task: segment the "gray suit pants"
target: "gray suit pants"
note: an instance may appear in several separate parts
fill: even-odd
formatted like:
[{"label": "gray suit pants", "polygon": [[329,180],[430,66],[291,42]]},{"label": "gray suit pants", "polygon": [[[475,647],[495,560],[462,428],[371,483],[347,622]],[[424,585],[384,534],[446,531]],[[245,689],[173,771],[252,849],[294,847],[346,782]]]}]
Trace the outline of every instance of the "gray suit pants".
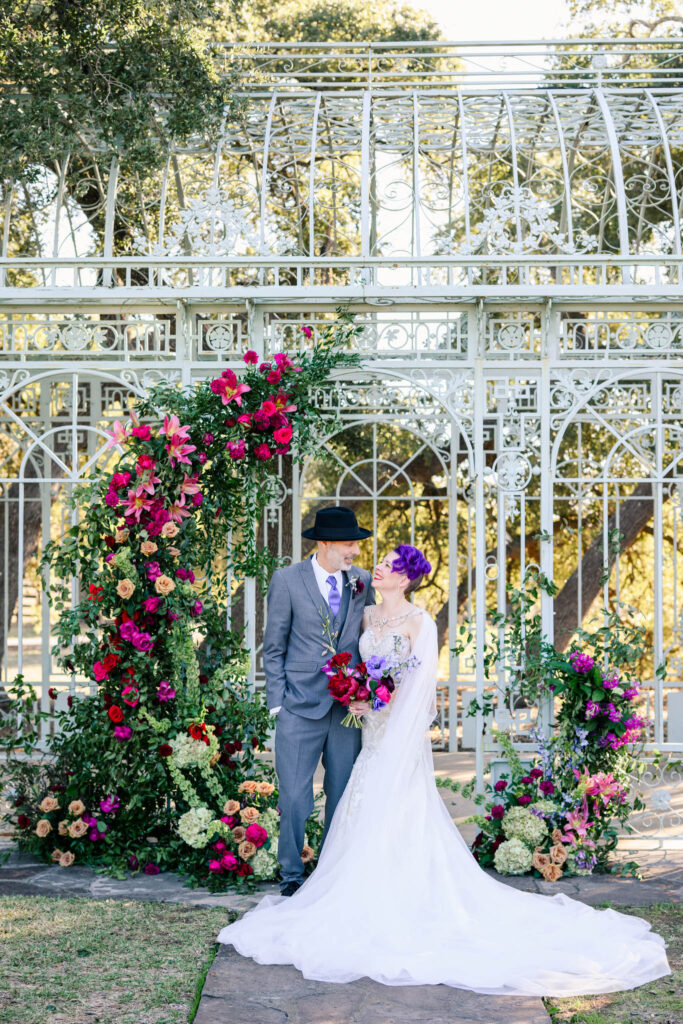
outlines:
[{"label": "gray suit pants", "polygon": [[340,725],[348,709],[335,702],[326,715],[318,719],[305,718],[282,708],[277,715],[275,737],[275,763],[279,786],[279,805],[281,814],[278,858],[281,866],[282,882],[302,881],[304,873],[301,852],[304,844],[306,821],[314,809],[313,777],[321,755],[324,769],[324,790],[326,799],[324,841],[336,807],[348,781],[355,760],[361,748],[361,730]]}]

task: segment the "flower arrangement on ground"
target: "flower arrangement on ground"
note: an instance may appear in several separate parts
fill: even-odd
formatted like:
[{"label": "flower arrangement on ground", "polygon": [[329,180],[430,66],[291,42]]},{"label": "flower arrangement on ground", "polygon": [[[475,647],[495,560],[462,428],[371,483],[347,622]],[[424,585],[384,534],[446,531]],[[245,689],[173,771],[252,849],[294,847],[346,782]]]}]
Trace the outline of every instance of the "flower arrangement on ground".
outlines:
[{"label": "flower arrangement on ground", "polygon": [[[324,418],[314,400],[315,391],[328,386],[332,369],[357,362],[348,350],[357,329],[343,313],[310,354],[276,353],[268,360],[246,351],[241,372],[231,367],[185,391],[162,382],[109,431],[109,447],[117,456],[109,471],[76,490],[72,500],[79,518],[60,542],[47,545],[44,560],[52,608],[58,615],[54,656],[67,674],[90,680],[93,696],[69,700],[50,745],[51,760],[31,783],[17,758],[8,765],[15,806],[10,816],[21,845],[51,861],[97,864],[111,871],[177,869],[195,880],[223,886],[271,876],[276,866],[277,828],[272,770],[258,758],[270,726],[264,699],[246,685],[249,666],[240,631],[231,629],[227,610],[233,597],[226,584],[226,566],[237,586],[249,575],[264,583],[274,566],[273,558],[257,545],[255,528],[269,499],[268,479],[277,471],[278,458],[302,459],[314,446]],[[210,867],[218,850],[206,850],[211,838],[238,860],[234,869]],[[17,680],[15,710],[24,717],[33,700],[22,680]],[[239,801],[238,824],[229,827],[219,809]],[[257,802],[242,807],[246,783],[257,785]],[[78,581],[79,597],[74,603],[72,581]],[[84,805],[75,818],[67,808]],[[235,838],[253,824],[249,837]],[[244,824],[244,811],[255,819]]]}]

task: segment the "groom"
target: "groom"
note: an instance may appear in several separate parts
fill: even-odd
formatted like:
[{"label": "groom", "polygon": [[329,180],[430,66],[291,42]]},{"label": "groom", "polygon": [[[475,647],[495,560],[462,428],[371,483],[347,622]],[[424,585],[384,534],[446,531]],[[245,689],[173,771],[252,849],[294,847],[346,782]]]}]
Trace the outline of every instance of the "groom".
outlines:
[{"label": "groom", "polygon": [[364,607],[375,602],[371,573],[352,565],[359,552],[358,541],[371,536],[371,531],[360,528],[352,509],[341,506],[323,508],[316,513],[314,528],[303,531],[302,536],[318,541],[316,552],[307,560],[275,571],[268,592],[268,613],[263,648],[267,703],[272,715],[276,715],[275,756],[281,816],[278,855],[281,867],[281,893],[290,897],[303,883],[304,866],[300,856],[304,845],[306,821],[314,809],[313,776],[321,756],[324,769],[324,789],[326,798],[324,839],[361,745],[361,730],[340,725],[347,709],[330,697],[322,667],[335,651],[351,651],[353,665],[360,660],[358,644]]}]

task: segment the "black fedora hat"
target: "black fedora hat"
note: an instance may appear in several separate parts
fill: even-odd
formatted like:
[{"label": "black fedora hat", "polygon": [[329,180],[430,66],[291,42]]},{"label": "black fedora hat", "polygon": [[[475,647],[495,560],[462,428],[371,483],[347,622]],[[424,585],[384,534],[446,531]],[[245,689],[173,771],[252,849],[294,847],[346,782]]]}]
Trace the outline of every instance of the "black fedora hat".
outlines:
[{"label": "black fedora hat", "polygon": [[359,526],[354,513],[350,508],[342,506],[329,506],[317,511],[314,527],[302,531],[302,536],[310,539],[332,541],[360,540],[372,536],[372,531],[364,529]]}]

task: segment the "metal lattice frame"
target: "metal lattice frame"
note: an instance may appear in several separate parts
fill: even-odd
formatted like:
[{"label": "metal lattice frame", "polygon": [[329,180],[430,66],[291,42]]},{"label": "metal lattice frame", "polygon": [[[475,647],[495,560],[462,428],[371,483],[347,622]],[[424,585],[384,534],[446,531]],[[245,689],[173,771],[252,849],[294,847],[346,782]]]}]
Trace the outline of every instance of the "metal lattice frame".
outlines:
[{"label": "metal lattice frame", "polygon": [[[599,597],[637,599],[646,579],[653,654],[647,667],[648,749],[683,750],[683,664],[681,419],[683,412],[683,262],[680,225],[683,202],[683,52],[677,40],[547,44],[300,47],[266,44],[246,57],[242,107],[213,151],[197,143],[172,150],[158,177],[130,180],[122,167],[92,150],[67,155],[30,185],[9,183],[3,192],[0,333],[0,556],[7,566],[62,529],[60,497],[81,477],[104,467],[103,430],[132,396],[160,377],[186,385],[224,365],[239,366],[246,347],[263,354],[307,345],[299,328],[310,324],[314,341],[341,302],[359,314],[364,370],[329,397],[350,432],[367,430],[376,469],[365,472],[340,435],[323,440],[340,466],[337,483],[318,479],[316,461],[280,481],[262,528],[262,540],[287,559],[300,556],[299,518],[326,497],[362,502],[363,514],[378,516],[386,499],[406,502],[411,530],[424,507],[448,509],[442,537],[448,550],[446,638],[462,619],[474,624],[477,643],[459,659],[444,656],[437,743],[455,749],[476,748],[478,772],[495,746],[466,712],[470,698],[484,691],[483,650],[489,606],[504,610],[506,582],[517,582],[532,561],[565,584],[576,567],[576,617],[586,617],[580,566],[592,543],[609,547],[610,524],[642,524],[631,551],[636,581],[619,558]],[[0,572],[0,619],[5,686],[19,669],[44,689],[57,685],[60,703],[88,682],[61,678],[51,665],[47,607],[36,613],[35,569],[22,570],[16,616],[9,574]],[[659,842],[681,828],[680,794],[653,769],[647,815],[635,826]],[[434,493],[416,484],[413,461],[386,453],[386,431],[394,431],[398,450],[411,436],[438,469]],[[235,602],[235,614],[246,616],[257,684],[263,599],[248,580]],[[498,707],[497,716],[524,746],[537,709]],[[553,634],[553,605],[543,598],[545,632]],[[215,48],[218,67],[235,57],[227,47]]]}]

